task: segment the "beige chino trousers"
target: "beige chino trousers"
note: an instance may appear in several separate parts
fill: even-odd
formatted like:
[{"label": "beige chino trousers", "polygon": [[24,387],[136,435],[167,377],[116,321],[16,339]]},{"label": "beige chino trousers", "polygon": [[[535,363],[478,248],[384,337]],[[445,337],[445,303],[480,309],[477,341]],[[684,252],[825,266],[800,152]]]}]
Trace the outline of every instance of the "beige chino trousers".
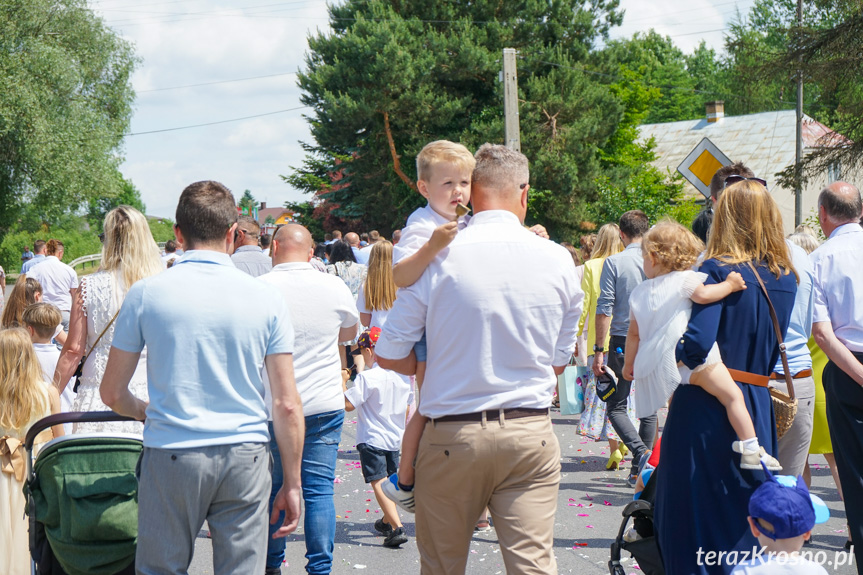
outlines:
[{"label": "beige chino trousers", "polygon": [[464,575],[474,527],[483,509],[487,506],[494,523],[507,573],[531,575],[558,573],[553,552],[553,532],[560,476],[560,448],[548,415],[506,420],[501,417],[483,422],[428,422],[423,433],[416,463],[416,533],[423,575]]}]

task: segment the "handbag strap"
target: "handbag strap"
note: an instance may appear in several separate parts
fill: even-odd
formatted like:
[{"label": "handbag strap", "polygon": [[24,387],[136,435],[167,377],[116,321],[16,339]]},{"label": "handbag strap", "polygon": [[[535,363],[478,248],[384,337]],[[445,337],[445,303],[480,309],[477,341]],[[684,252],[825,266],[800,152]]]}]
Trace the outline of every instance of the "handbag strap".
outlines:
[{"label": "handbag strap", "polygon": [[776,312],[763,281],[751,261],[746,263],[754,274],[768,303],[775,334],[779,344],[780,354],[789,395],[792,400],[796,398],[787,358],[786,347],[783,340],[779,323]]},{"label": "handbag strap", "polygon": [[113,323],[116,319],[118,315],[120,310],[118,309],[117,311],[102,331],[96,340],[88,353],[83,357],[81,361],[81,365],[83,365],[96,347],[97,347],[102,338]]}]

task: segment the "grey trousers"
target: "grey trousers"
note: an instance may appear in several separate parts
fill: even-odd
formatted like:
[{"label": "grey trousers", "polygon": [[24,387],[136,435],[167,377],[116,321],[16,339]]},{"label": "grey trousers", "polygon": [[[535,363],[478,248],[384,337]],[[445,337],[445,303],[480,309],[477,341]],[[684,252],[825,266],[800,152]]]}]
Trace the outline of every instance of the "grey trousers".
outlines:
[{"label": "grey trousers", "polygon": [[213,573],[217,575],[238,574],[263,574],[265,570],[268,526],[267,507],[271,483],[269,446],[264,443],[246,443],[186,449],[166,449],[144,448],[139,467],[139,529],[136,559],[137,575],[185,575],[192,560],[195,541],[205,519],[211,532],[213,551]]},{"label": "grey trousers", "polygon": [[[813,376],[793,379],[794,390],[798,401],[798,410],[791,427],[778,441],[778,451],[777,458],[783,469],[781,474],[795,476],[802,475],[808,456],[809,448],[812,437],[814,417],[815,386]],[[787,383],[783,380],[771,380],[769,385],[787,394]]]}]

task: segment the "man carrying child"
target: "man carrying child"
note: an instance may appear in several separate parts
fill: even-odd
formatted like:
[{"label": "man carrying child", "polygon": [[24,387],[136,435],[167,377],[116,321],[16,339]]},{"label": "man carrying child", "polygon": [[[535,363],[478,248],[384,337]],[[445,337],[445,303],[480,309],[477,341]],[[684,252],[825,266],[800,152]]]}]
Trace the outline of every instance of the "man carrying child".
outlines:
[{"label": "man carrying child", "polygon": [[419,407],[420,414],[428,418],[419,448],[415,485],[417,538],[423,573],[464,573],[475,522],[486,505],[494,519],[507,571],[528,574],[557,572],[552,548],[554,520],[560,475],[560,449],[552,428],[548,410],[556,383],[555,373],[563,370],[574,350],[583,297],[568,251],[539,237],[522,226],[526,212],[529,175],[527,157],[504,147],[485,144],[477,152],[471,195],[475,214],[468,226],[457,234],[444,257],[435,258],[415,284],[401,291],[375,350],[381,367],[402,371],[414,364],[413,346],[426,332],[428,361]]}]

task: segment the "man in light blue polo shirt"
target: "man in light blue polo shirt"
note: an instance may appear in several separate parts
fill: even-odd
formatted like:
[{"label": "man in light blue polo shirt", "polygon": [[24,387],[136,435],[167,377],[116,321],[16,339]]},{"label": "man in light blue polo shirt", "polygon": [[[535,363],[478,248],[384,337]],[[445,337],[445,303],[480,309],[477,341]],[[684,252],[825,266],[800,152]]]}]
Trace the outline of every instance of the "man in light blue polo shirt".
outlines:
[{"label": "man in light blue polo shirt", "polygon": [[[236,269],[230,258],[238,217],[231,192],[217,182],[205,181],[190,185],[183,191],[177,208],[175,234],[186,250],[185,257],[164,273],[140,281],[130,289],[117,318],[111,352],[101,388],[102,400],[118,413],[146,421],[139,480],[139,529],[136,568],[139,575],[187,573],[197,534],[205,519],[212,533],[214,574],[264,574],[270,482],[267,417],[261,369],[266,361],[273,399],[273,425],[282,461],[284,483],[273,505],[277,512],[285,510],[285,521],[275,536],[286,536],[296,528],[300,515],[300,470],[304,425],[301,403],[294,380],[292,355],[294,343],[289,311],[278,290]],[[149,404],[138,399],[127,388],[144,345],[153,361],[148,362]]]}]

